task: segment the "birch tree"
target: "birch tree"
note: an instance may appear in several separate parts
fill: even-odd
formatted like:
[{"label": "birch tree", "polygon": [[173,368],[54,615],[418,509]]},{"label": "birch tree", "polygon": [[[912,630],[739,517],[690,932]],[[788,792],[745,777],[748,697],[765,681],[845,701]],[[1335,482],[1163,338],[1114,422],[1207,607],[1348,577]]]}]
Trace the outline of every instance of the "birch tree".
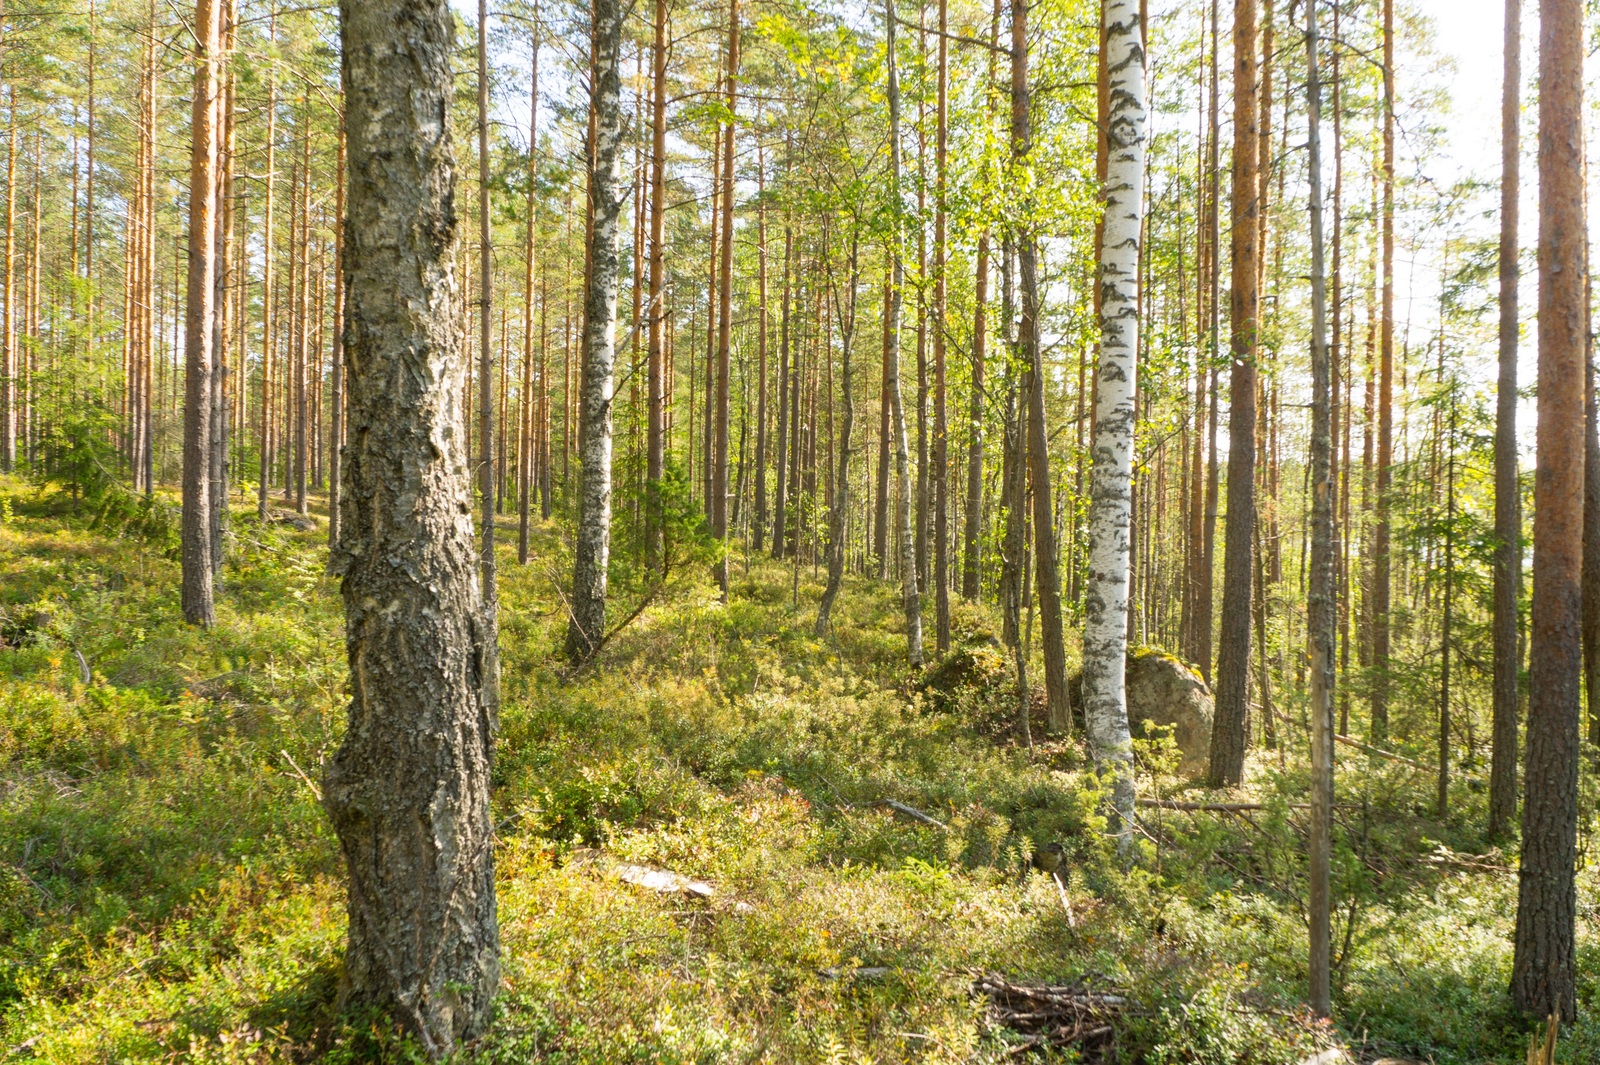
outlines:
[{"label": "birch tree", "polygon": [[566,645],[567,657],[576,667],[597,652],[605,627],[612,488],[612,403],[620,265],[619,244],[621,208],[627,193],[621,182],[622,143],[619,59],[623,21],[629,7],[620,0],[596,0],[593,10],[593,52],[595,60],[591,107],[595,129],[589,186],[592,227],[589,252],[590,267],[584,321],[580,430],[581,439],[579,501],[571,613]]},{"label": "birch tree", "polygon": [[1111,777],[1111,801],[1120,821],[1116,829],[1121,849],[1130,847],[1135,790],[1125,685],[1129,598],[1132,467],[1139,332],[1138,273],[1145,176],[1146,121],[1144,33],[1139,0],[1104,0],[1102,13],[1111,102],[1107,134],[1110,154],[1105,191],[1104,238],[1098,270],[1102,294],[1099,384],[1089,518],[1089,576],[1083,644],[1085,719],[1092,756],[1102,773]]},{"label": "birch tree", "polygon": [[346,452],[344,529],[335,560],[342,575],[351,688],[349,728],[325,774],[324,799],[349,870],[348,941],[344,962],[345,1000],[351,1008],[384,1010],[437,1059],[486,1028],[499,984],[499,948],[489,796],[490,761],[497,714],[492,631],[482,608],[466,458],[465,395],[469,386],[456,275],[455,159],[450,137],[454,16],[446,0],[347,0],[342,6],[342,59],[348,118],[347,343],[349,445]]}]

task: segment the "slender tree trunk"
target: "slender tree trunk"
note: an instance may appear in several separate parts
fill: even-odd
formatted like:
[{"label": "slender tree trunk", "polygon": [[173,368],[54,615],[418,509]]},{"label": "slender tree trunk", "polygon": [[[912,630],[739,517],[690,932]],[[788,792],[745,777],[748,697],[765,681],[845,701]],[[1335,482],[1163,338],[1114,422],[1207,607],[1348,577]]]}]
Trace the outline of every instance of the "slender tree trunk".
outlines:
[{"label": "slender tree trunk", "polygon": [[295,409],[294,494],[297,514],[308,515],[307,481],[310,457],[309,390],[309,367],[312,357],[309,341],[310,283],[310,208],[311,202],[310,131],[311,121],[309,91],[302,99],[302,149],[300,191],[300,236],[296,243],[299,266],[295,315],[298,320],[295,339],[294,381]]},{"label": "slender tree trunk", "polygon": [[831,612],[842,584],[846,552],[845,538],[850,498],[849,486],[854,414],[854,386],[851,357],[855,324],[855,301],[859,278],[857,234],[851,231],[848,267],[848,294],[841,298],[836,285],[831,285],[835,313],[839,321],[841,341],[842,411],[837,461],[838,465],[829,512],[828,579],[821,601],[814,632],[819,640],[827,634]]},{"label": "slender tree trunk", "polygon": [[899,367],[899,339],[903,281],[903,225],[902,214],[900,120],[901,104],[897,66],[894,0],[885,0],[885,11],[891,183],[890,190],[893,233],[891,244],[892,275],[886,316],[889,322],[885,372],[889,387],[899,497],[896,504],[896,518],[902,574],[902,591],[910,666],[920,668],[923,659],[921,613],[915,538],[912,520],[912,488],[909,466],[909,446]]},{"label": "slender tree trunk", "polygon": [[591,269],[585,304],[581,476],[571,615],[566,644],[567,657],[576,667],[596,653],[604,636],[612,488],[612,405],[617,300],[619,283],[619,219],[625,190],[621,188],[621,119],[619,63],[625,6],[620,0],[594,0],[593,32],[596,61],[591,108],[595,118],[595,145],[589,183],[593,222],[589,254]]},{"label": "slender tree trunk", "polygon": [[1530,691],[1518,909],[1511,991],[1516,1007],[1539,1017],[1553,1012],[1568,1020],[1575,1015],[1575,885],[1578,769],[1582,526],[1583,522],[1586,313],[1586,233],[1582,123],[1584,37],[1582,4],[1576,0],[1541,0],[1539,63],[1539,350]]},{"label": "slender tree trunk", "polygon": [[663,305],[666,277],[665,236],[666,190],[665,185],[668,0],[655,0],[652,63],[652,140],[650,180],[651,213],[649,335],[648,348],[648,409],[646,499],[646,567],[653,573],[661,567],[663,543],[661,482],[665,469],[666,446],[665,345],[665,309]]},{"label": "slender tree trunk", "polygon": [[1506,839],[1515,820],[1518,740],[1521,550],[1521,523],[1516,426],[1517,396],[1519,245],[1521,54],[1521,0],[1505,0],[1500,207],[1498,373],[1494,457],[1495,496],[1494,525],[1496,539],[1493,596],[1493,710],[1488,832],[1492,839]]},{"label": "slender tree trunk", "polygon": [[783,559],[788,523],[787,500],[792,487],[787,461],[790,457],[789,438],[791,421],[797,420],[794,404],[790,401],[791,379],[795,376],[790,339],[791,264],[793,252],[793,236],[790,220],[786,214],[784,225],[784,253],[780,321],[779,378],[779,406],[776,449],[776,486],[771,554],[774,559]]},{"label": "slender tree trunk", "polygon": [[768,506],[766,484],[767,450],[768,338],[768,305],[767,243],[764,147],[758,141],[758,222],[758,307],[757,311],[758,349],[754,516],[750,548],[758,555],[763,549]]},{"label": "slender tree trunk", "polygon": [[949,560],[950,518],[946,378],[946,199],[948,127],[948,0],[938,0],[937,87],[935,156],[935,203],[933,323],[933,441],[932,456],[934,549],[933,574],[936,608],[936,646],[940,655],[948,652],[950,644]]},{"label": "slender tree trunk", "polygon": [[739,64],[739,0],[730,0],[726,84],[727,116],[723,128],[721,259],[719,275],[716,365],[714,443],[710,478],[712,533],[719,542],[716,572],[723,602],[727,602],[729,581],[728,564],[728,489],[732,312],[732,275],[734,240],[735,153],[735,129]]},{"label": "slender tree trunk", "polygon": [[1259,100],[1256,0],[1236,0],[1234,14],[1234,129],[1231,240],[1231,367],[1227,529],[1225,545],[1222,616],[1229,621],[1220,630],[1215,711],[1208,776],[1212,786],[1237,786],[1242,780],[1249,731],[1247,705],[1251,626],[1239,621],[1251,615],[1255,489],[1258,297],[1259,179]]},{"label": "slender tree trunk", "polygon": [[[1039,599],[1049,725],[1051,733],[1065,735],[1071,727],[1049,467],[1044,396],[1045,380],[1040,349],[1036,240],[1031,221],[1024,217],[1016,242],[1021,302],[1017,353],[1024,367],[1024,394],[1027,407],[1026,455],[1032,490],[1037,595]],[[1027,7],[1021,0],[1012,1],[1011,145],[1014,161],[1025,166],[1032,146],[1030,91],[1028,81]],[[1132,35],[1135,61],[1143,48],[1136,7],[1124,32]],[[1143,179],[1141,169],[1130,210],[1137,216]],[[1129,294],[1137,291],[1136,256],[1129,281]],[[1134,232],[1133,245],[1137,249],[1138,233]]]},{"label": "slender tree trunk", "polygon": [[[479,432],[481,447],[479,474],[481,539],[480,554],[481,601],[486,632],[497,633],[498,600],[495,549],[495,457],[492,330],[493,254],[490,207],[488,128],[487,0],[479,0],[477,35],[477,100],[479,263]],[[489,640],[484,649],[490,661],[486,674],[498,683],[498,640]],[[492,696],[498,702],[498,692]]]},{"label": "slender tree trunk", "polygon": [[1394,0],[1383,0],[1383,143],[1381,237],[1382,253],[1378,451],[1376,466],[1376,501],[1377,521],[1374,543],[1374,568],[1372,606],[1374,675],[1370,707],[1370,737],[1375,742],[1381,742],[1387,737],[1388,719],[1387,693],[1390,643],[1391,573],[1390,550],[1391,537],[1390,504],[1393,453],[1394,255],[1393,218],[1394,154]]},{"label": "slender tree trunk", "polygon": [[350,875],[344,997],[348,1006],[381,1008],[412,1033],[432,1058],[485,1031],[499,986],[498,937],[489,795],[490,762],[498,712],[495,639],[476,581],[462,397],[469,384],[454,293],[454,161],[448,133],[454,15],[443,0],[353,0],[342,6],[343,77],[349,114],[348,328],[350,440],[344,534],[339,547],[352,691],[349,729],[326,773],[324,802],[339,837]]},{"label": "slender tree trunk", "polygon": [[1111,778],[1111,803],[1119,822],[1115,830],[1123,853],[1131,847],[1135,793],[1125,685],[1135,395],[1140,326],[1137,305],[1139,252],[1142,229],[1146,139],[1144,26],[1136,0],[1104,0],[1102,12],[1112,104],[1108,132],[1110,154],[1105,196],[1105,231],[1098,280],[1102,292],[1101,347],[1089,525],[1090,571],[1083,644],[1085,717],[1092,756],[1101,773]]},{"label": "slender tree trunk", "polygon": [[1323,240],[1320,125],[1321,97],[1315,0],[1308,0],[1306,41],[1311,240],[1312,244],[1312,414],[1311,469],[1313,483],[1311,570],[1308,598],[1308,631],[1311,659],[1312,823],[1309,844],[1309,1004],[1314,1015],[1327,1018],[1331,1010],[1331,839],[1333,784],[1333,682],[1334,624],[1331,363],[1327,340]]},{"label": "slender tree trunk", "polygon": [[[215,353],[216,227],[220,32],[220,6],[213,0],[197,0],[193,37],[196,46],[191,129],[189,221],[185,330],[185,402],[182,501],[182,606],[185,622],[210,627],[215,623],[211,527],[211,407]],[[9,239],[7,290],[10,286]]]},{"label": "slender tree trunk", "polygon": [[[258,521],[265,522],[268,514],[268,494],[272,471],[275,406],[273,402],[273,384],[275,369],[275,289],[273,244],[274,232],[276,123],[277,104],[275,67],[269,57],[267,75],[264,192],[263,220],[261,401],[259,407]],[[275,40],[276,12],[275,7],[269,23],[268,40]]]},{"label": "slender tree trunk", "polygon": [[220,173],[216,190],[216,210],[213,337],[214,367],[211,384],[211,446],[209,478],[211,559],[214,585],[219,582],[224,558],[224,536],[228,516],[230,385],[235,372],[230,360],[236,272],[234,264],[236,115],[235,106],[236,77],[230,61],[236,44],[235,0],[223,0],[219,15],[219,42],[220,48],[218,102]]},{"label": "slender tree trunk", "polygon": [[[533,11],[534,29],[531,44],[531,63],[528,183],[526,210],[524,293],[523,366],[521,392],[521,445],[518,473],[518,563],[526,566],[530,560],[529,538],[532,496],[536,490],[537,448],[538,433],[533,388],[535,281],[537,272],[538,136],[538,73],[540,42],[538,30],[538,9],[536,4]],[[543,373],[541,368],[539,385],[543,388]]]},{"label": "slender tree trunk", "polygon": [[335,187],[334,249],[335,269],[332,313],[333,323],[331,350],[331,425],[329,449],[329,547],[337,552],[342,534],[342,452],[345,436],[345,369],[344,346],[345,320],[345,284],[344,271],[346,176],[347,151],[346,146],[345,115],[341,108],[337,135]]}]

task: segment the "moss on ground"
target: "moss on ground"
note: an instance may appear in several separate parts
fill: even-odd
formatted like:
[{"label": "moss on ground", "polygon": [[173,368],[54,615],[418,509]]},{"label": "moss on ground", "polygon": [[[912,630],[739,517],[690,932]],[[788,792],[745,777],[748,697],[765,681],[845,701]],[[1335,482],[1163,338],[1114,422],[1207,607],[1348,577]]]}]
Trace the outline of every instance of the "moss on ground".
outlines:
[{"label": "moss on ground", "polygon": [[[1139,863],[1125,872],[1107,854],[1094,782],[1068,741],[1018,751],[1002,723],[1017,699],[981,634],[994,629],[983,609],[960,609],[966,661],[930,692],[899,665],[903,643],[893,589],[849,580],[828,641],[809,636],[818,588],[803,570],[797,611],[791,608],[791,569],[740,559],[730,606],[693,581],[646,611],[608,649],[604,671],[570,682],[557,669],[564,548],[554,525],[539,530],[539,565],[502,564],[504,706],[494,779],[506,989],[494,1033],[462,1058],[490,1062],[1001,1062],[1018,1037],[987,1025],[968,988],[977,969],[1123,991],[1138,1007],[1116,1033],[1116,1062],[1291,1063],[1330,1039],[1451,1065],[1520,1061],[1525,1030],[1504,1000],[1516,884],[1507,859],[1480,846],[1481,800],[1470,793],[1445,821],[1417,813],[1432,786],[1396,763],[1345,764],[1337,878],[1338,1031],[1311,1024],[1296,1005],[1304,985],[1302,765],[1268,750],[1254,755],[1249,779],[1266,808],[1250,818],[1149,810]],[[343,726],[344,666],[338,589],[325,574],[322,535],[237,518],[216,630],[201,633],[178,622],[177,565],[157,544],[91,527],[61,498],[0,478],[0,698],[0,1051],[20,1061],[410,1061],[415,1050],[378,1024],[335,1017],[344,916],[337,847],[312,791]],[[1600,938],[1593,868],[1580,881],[1583,1020],[1564,1037],[1559,1062],[1600,1061]],[[657,864],[713,883],[716,896],[699,901],[641,891],[615,877],[615,861]],[[1072,922],[1046,878],[1026,872],[1031,850],[1051,840],[1066,847]],[[944,822],[937,829],[870,803],[896,799]],[[1143,787],[1168,794],[1178,782],[1158,775]],[[850,978],[859,966],[886,968],[881,979]]]}]

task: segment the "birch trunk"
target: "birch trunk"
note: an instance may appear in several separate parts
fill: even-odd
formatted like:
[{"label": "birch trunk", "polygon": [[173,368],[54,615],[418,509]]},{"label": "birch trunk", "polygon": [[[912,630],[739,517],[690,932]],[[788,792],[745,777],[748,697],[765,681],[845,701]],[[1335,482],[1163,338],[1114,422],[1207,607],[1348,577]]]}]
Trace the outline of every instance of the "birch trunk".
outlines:
[{"label": "birch trunk", "polygon": [[350,0],[342,5],[342,62],[348,112],[347,346],[350,430],[344,534],[335,556],[343,583],[352,694],[348,732],[326,773],[325,802],[349,869],[349,927],[344,980],[346,1005],[386,1010],[437,1059],[486,1029],[500,978],[488,778],[496,716],[493,641],[479,590],[465,443],[464,397],[471,381],[463,358],[455,274],[454,155],[448,130],[455,20],[445,0]]},{"label": "birch trunk", "polygon": [[1134,783],[1124,677],[1127,646],[1134,405],[1139,344],[1138,269],[1142,222],[1146,137],[1144,32],[1138,0],[1103,0],[1103,18],[1110,89],[1109,161],[1099,282],[1102,293],[1101,346],[1089,520],[1089,581],[1083,642],[1085,719],[1092,755],[1101,773],[1111,778],[1111,802],[1120,822],[1115,826],[1120,849],[1126,852],[1132,841]]},{"label": "birch trunk", "polygon": [[592,32],[596,59],[592,105],[596,125],[589,184],[592,225],[589,252],[589,282],[585,303],[580,423],[581,437],[579,503],[571,616],[566,643],[567,656],[575,667],[595,654],[604,635],[610,535],[612,464],[612,403],[617,301],[619,288],[619,222],[624,194],[621,185],[621,116],[619,57],[625,8],[620,0],[594,0]]}]

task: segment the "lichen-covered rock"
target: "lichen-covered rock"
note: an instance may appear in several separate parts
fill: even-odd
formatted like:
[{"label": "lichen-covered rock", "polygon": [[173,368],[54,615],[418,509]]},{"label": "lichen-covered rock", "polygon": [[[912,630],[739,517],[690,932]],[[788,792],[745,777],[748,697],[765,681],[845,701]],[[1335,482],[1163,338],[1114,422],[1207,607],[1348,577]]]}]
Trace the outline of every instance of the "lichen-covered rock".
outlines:
[{"label": "lichen-covered rock", "polygon": [[1174,736],[1182,757],[1179,771],[1185,774],[1203,772],[1207,765],[1212,732],[1214,705],[1212,693],[1202,677],[1176,657],[1157,649],[1143,648],[1129,654],[1126,677],[1130,721],[1135,736],[1140,736],[1142,727],[1150,724],[1174,726]]},{"label": "lichen-covered rock", "polygon": [[[1145,647],[1131,650],[1127,658],[1126,677],[1129,723],[1134,738],[1145,738],[1147,725],[1171,726],[1181,757],[1179,772],[1187,776],[1204,772],[1208,763],[1214,708],[1213,694],[1202,677],[1178,658],[1163,650]],[[1075,712],[1081,714],[1081,673],[1072,680],[1072,696]]]}]

